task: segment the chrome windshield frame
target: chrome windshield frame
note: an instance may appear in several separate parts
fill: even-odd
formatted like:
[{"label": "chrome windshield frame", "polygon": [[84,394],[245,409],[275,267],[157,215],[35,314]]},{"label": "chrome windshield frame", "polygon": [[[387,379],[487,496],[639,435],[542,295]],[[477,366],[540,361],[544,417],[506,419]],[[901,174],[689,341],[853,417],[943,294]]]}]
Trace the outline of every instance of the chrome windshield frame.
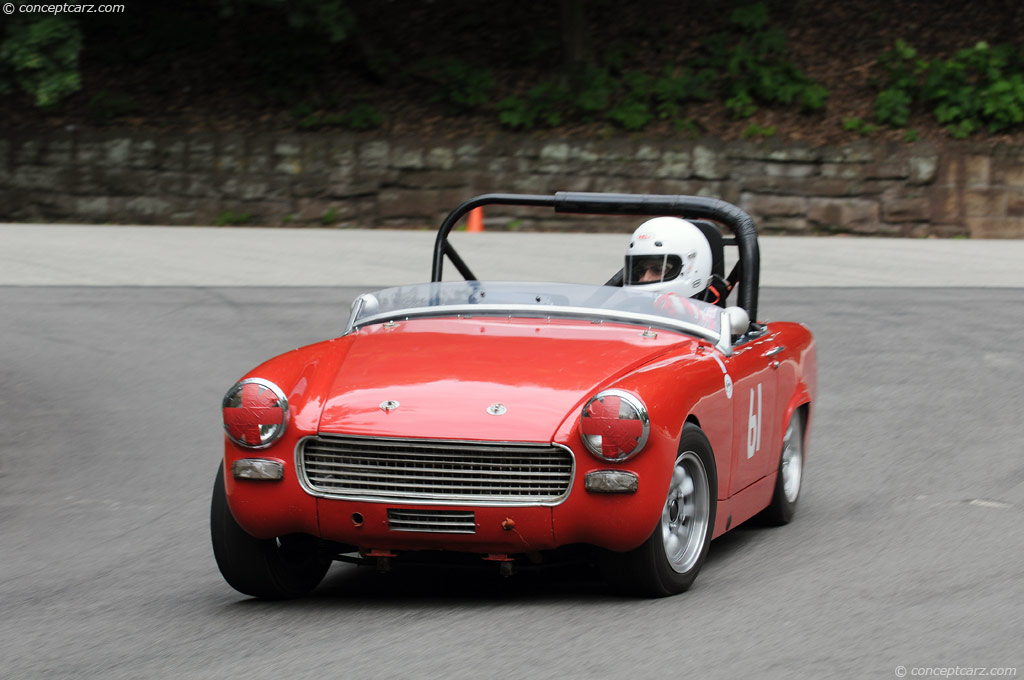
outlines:
[{"label": "chrome windshield frame", "polygon": [[697,324],[675,320],[662,316],[614,310],[605,310],[587,307],[552,305],[504,304],[462,304],[419,307],[395,310],[367,317],[356,323],[354,313],[346,330],[346,334],[365,326],[421,318],[436,318],[457,317],[461,318],[484,317],[498,317],[548,319],[554,318],[627,323],[644,328],[656,328],[678,332],[705,340],[716,346],[721,344],[721,335]]}]

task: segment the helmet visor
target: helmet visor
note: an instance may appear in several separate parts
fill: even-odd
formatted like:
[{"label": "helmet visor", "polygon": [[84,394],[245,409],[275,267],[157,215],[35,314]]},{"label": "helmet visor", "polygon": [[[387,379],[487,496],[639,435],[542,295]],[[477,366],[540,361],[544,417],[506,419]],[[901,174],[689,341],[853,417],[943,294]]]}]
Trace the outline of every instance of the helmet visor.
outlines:
[{"label": "helmet visor", "polygon": [[625,270],[625,285],[639,285],[672,280],[680,274],[682,267],[682,260],[678,255],[667,254],[663,255],[652,255],[626,256]]}]

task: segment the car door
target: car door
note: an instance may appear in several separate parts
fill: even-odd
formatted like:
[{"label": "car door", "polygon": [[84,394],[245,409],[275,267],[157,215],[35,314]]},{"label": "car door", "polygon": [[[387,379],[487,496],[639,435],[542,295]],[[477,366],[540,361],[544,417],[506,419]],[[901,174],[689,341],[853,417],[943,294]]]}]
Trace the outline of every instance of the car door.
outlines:
[{"label": "car door", "polygon": [[732,453],[733,471],[729,489],[730,496],[745,488],[767,474],[769,470],[770,442],[774,441],[777,417],[777,363],[772,357],[783,349],[775,343],[772,335],[739,346],[725,363],[733,382],[733,418]]}]

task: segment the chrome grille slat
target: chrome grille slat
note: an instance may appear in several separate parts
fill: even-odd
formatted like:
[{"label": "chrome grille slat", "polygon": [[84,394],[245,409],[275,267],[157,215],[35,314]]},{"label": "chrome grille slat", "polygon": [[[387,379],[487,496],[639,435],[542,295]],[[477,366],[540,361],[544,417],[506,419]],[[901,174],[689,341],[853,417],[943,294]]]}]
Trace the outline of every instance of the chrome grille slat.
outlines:
[{"label": "chrome grille slat", "polygon": [[297,460],[303,483],[311,492],[328,497],[377,500],[398,499],[405,501],[418,499],[428,502],[460,502],[479,503],[490,501],[506,504],[551,504],[564,499],[570,487],[574,469],[573,455],[567,448],[553,444],[464,442],[458,441],[384,439],[336,435],[322,435],[302,440],[297,450]]},{"label": "chrome grille slat", "polygon": [[393,531],[440,533],[464,533],[471,534],[476,532],[475,513],[471,511],[454,511],[442,510],[432,511],[397,509],[389,508],[387,512],[388,522],[388,528]]}]

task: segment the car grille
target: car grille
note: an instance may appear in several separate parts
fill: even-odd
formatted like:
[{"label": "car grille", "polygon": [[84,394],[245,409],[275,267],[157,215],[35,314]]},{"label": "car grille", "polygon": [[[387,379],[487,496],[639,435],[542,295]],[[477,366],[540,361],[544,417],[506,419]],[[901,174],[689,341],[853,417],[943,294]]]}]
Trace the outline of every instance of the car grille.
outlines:
[{"label": "car grille", "polygon": [[387,512],[388,528],[393,531],[474,534],[476,529],[475,516],[474,511],[422,510],[413,510],[389,508]]},{"label": "car grille", "polygon": [[569,448],[553,444],[499,443],[460,441],[391,439],[321,435],[304,439],[298,449],[298,465],[304,485],[315,494],[334,498],[475,504],[552,504],[561,500],[568,494],[573,475],[574,459]]}]

